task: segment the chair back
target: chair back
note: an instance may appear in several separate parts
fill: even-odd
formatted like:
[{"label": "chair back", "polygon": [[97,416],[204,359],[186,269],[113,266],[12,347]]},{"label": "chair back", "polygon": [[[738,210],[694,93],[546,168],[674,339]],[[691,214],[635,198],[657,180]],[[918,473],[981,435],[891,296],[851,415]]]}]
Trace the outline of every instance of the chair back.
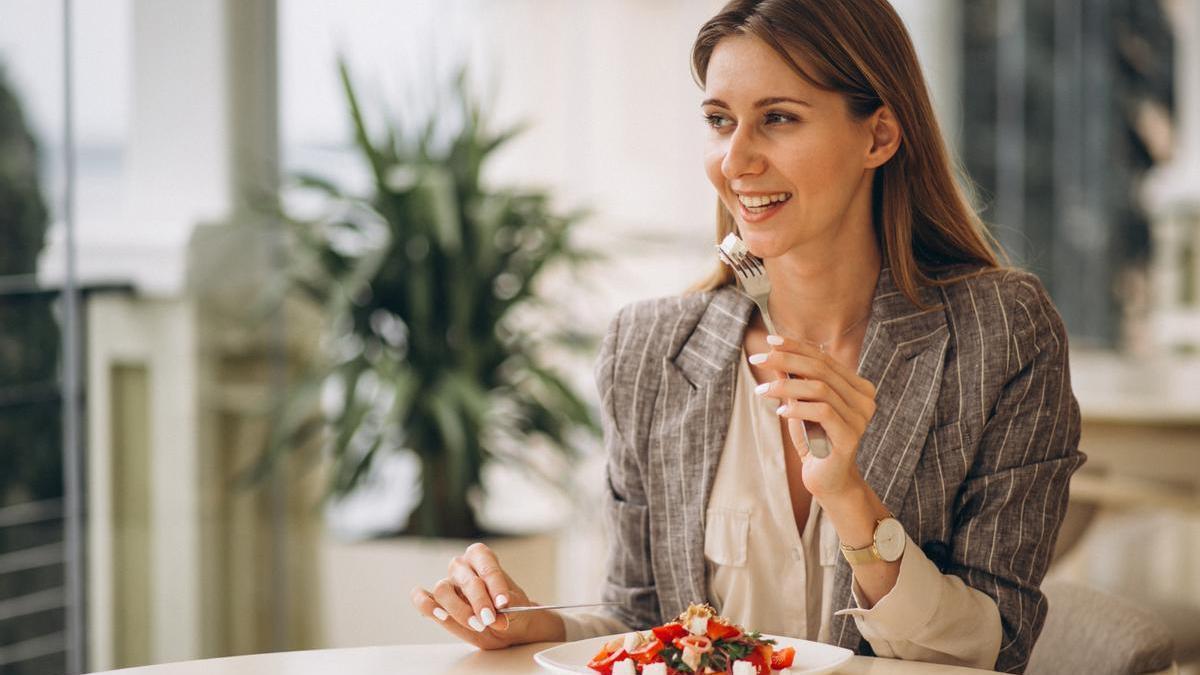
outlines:
[{"label": "chair back", "polygon": [[1171,669],[1174,661],[1174,646],[1171,634],[1163,622],[1150,612],[1127,600],[1080,584],[1058,580],[1048,580],[1041,586],[1049,604],[1043,631],[1033,649],[1026,671],[1027,675],[1057,675],[1063,673],[1088,673],[1092,675],[1157,673]]}]

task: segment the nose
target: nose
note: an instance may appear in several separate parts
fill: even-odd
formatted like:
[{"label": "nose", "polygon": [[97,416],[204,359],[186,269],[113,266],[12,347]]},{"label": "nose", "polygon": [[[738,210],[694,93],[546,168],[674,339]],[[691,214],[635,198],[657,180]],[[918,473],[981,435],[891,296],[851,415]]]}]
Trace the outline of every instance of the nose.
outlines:
[{"label": "nose", "polygon": [[761,173],[765,168],[765,159],[757,146],[757,142],[753,133],[753,128],[748,125],[740,125],[731,135],[721,166],[722,172],[727,179],[732,179],[744,175]]}]

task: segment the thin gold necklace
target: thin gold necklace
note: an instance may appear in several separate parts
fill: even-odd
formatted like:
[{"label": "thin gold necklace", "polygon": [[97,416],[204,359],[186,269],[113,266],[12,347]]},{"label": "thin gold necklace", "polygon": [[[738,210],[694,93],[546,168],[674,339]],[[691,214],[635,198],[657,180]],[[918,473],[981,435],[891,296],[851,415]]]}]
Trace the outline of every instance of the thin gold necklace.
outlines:
[{"label": "thin gold necklace", "polygon": [[852,324],[839,335],[835,336],[824,342],[819,342],[805,338],[800,338],[804,341],[817,346],[822,353],[828,353],[827,350],[831,343],[842,338],[843,338],[869,318],[870,312],[868,313]]}]

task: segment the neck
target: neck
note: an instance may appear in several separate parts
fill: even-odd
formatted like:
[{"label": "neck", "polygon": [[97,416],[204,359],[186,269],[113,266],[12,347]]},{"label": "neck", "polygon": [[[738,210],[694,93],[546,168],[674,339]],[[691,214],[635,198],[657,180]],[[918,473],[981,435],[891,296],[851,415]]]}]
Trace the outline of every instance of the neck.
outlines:
[{"label": "neck", "polygon": [[787,337],[836,347],[841,341],[864,329],[881,268],[881,254],[869,224],[858,233],[848,233],[847,240],[821,245],[815,243],[764,261],[773,288],[769,309],[777,330]]}]

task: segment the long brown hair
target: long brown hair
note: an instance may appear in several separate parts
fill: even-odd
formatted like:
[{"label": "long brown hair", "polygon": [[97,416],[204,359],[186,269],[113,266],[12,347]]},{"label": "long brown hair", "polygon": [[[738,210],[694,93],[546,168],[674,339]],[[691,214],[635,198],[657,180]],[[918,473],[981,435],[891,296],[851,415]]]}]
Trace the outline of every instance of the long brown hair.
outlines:
[{"label": "long brown hair", "polygon": [[[796,73],[815,86],[844,95],[851,115],[863,120],[884,105],[890,107],[901,129],[902,143],[893,157],[876,170],[872,187],[872,216],[881,251],[901,291],[919,307],[918,286],[947,284],[956,279],[936,274],[940,270],[960,264],[990,268],[1000,267],[997,250],[954,175],[953,165],[943,141],[911,39],[901,20],[887,0],[732,0],[701,28],[692,49],[692,70],[697,83],[703,88],[710,56],[720,40],[733,35],[754,35],[775,50]],[[712,290],[734,282],[730,268],[720,264],[711,274],[688,289],[692,292]],[[716,242],[738,229],[732,216],[718,198]]]}]

